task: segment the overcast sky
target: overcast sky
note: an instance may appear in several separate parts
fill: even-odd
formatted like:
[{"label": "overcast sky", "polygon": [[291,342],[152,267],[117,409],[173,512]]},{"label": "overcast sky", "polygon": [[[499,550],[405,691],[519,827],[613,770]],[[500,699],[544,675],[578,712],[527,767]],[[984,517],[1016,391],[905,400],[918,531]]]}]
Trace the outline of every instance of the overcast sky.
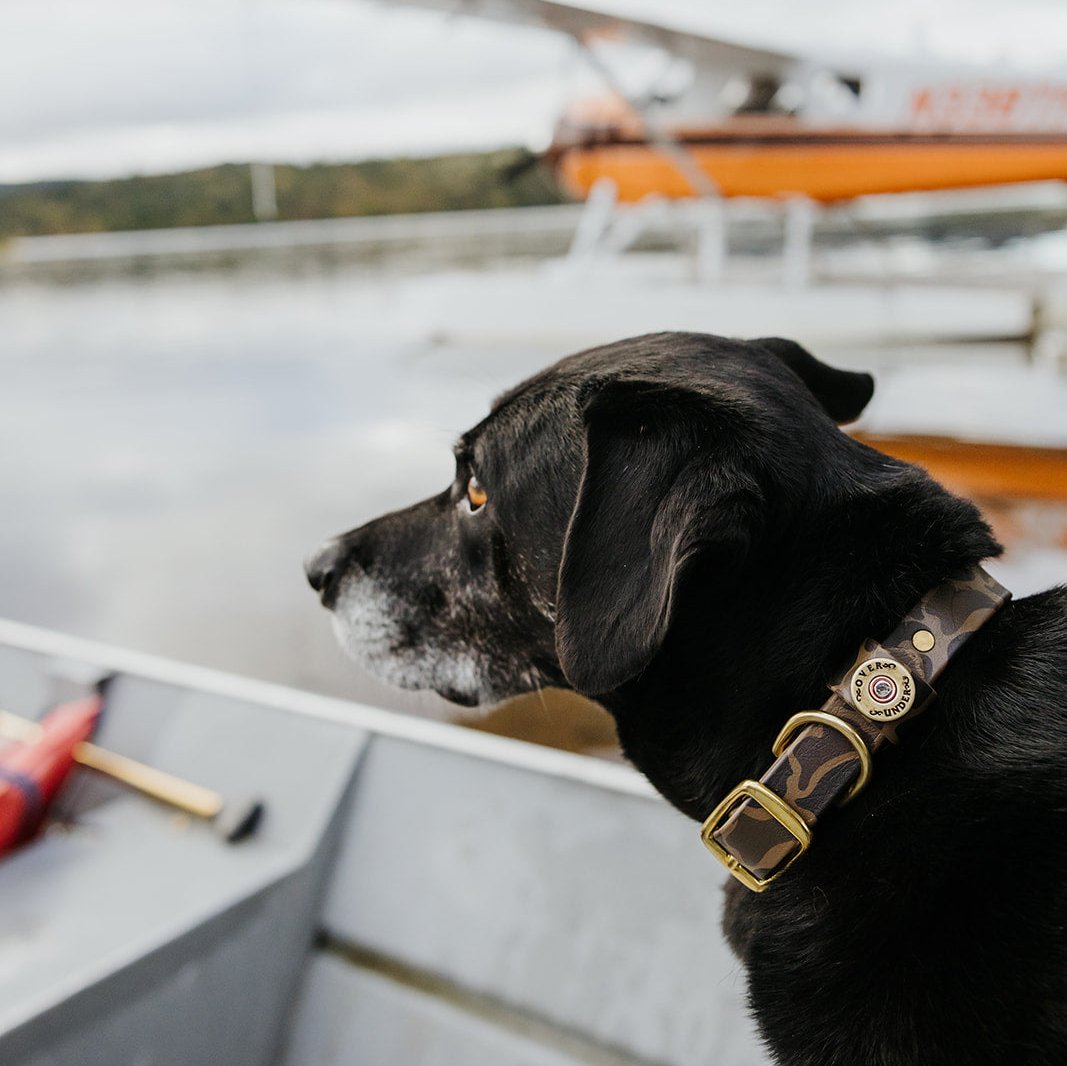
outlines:
[{"label": "overcast sky", "polygon": [[[513,144],[544,144],[566,99],[597,84],[571,43],[551,33],[359,0],[4,0],[0,6],[0,182],[160,172],[226,161],[257,159],[303,162]],[[1046,66],[1059,59],[1067,72],[1067,2],[1063,0],[900,0],[889,6],[882,0],[752,0],[745,4],[701,0],[591,0],[601,6],[698,26],[750,43],[819,50],[832,41],[834,49],[1008,60]]]}]

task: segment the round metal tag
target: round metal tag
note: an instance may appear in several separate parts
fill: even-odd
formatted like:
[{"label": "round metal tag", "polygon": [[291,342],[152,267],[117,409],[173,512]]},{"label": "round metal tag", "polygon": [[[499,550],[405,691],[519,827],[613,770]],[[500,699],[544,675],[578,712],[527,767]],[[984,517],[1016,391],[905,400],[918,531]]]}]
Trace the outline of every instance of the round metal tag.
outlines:
[{"label": "round metal tag", "polygon": [[913,677],[907,668],[895,660],[873,658],[864,662],[854,671],[850,683],[850,692],[854,706],[869,719],[876,721],[892,721],[906,714],[914,702],[915,688]]}]

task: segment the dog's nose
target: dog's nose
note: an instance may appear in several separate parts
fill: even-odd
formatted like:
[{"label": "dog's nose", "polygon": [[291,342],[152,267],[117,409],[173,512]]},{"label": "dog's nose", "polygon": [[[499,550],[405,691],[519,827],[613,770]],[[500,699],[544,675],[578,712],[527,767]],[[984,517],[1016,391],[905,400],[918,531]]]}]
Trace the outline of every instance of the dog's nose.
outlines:
[{"label": "dog's nose", "polygon": [[308,582],[315,592],[323,593],[328,589],[340,568],[344,553],[343,543],[339,537],[328,541],[305,561],[304,567]]}]

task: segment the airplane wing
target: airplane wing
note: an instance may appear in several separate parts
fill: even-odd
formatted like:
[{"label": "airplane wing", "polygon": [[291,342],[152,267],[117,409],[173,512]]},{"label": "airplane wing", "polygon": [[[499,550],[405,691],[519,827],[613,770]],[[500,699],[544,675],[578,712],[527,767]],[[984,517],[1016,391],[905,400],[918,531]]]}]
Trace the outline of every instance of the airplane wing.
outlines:
[{"label": "airplane wing", "polygon": [[621,39],[660,48],[697,63],[711,65],[721,71],[780,76],[798,64],[800,57],[772,49],[748,46],[711,35],[696,26],[687,26],[679,16],[652,19],[631,16],[622,11],[628,0],[601,3],[597,0],[586,0],[582,3],[569,3],[558,0],[391,0],[392,3],[435,9],[560,31],[587,43],[601,39]]}]

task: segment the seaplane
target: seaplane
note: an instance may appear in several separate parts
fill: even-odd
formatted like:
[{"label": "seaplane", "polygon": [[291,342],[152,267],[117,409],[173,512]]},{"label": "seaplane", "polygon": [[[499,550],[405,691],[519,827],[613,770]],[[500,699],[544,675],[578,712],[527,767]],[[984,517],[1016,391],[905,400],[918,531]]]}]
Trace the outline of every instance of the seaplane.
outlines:
[{"label": "seaplane", "polygon": [[[569,259],[598,263],[582,284],[588,323],[580,342],[592,344],[608,320],[624,332],[641,332],[654,322],[743,334],[779,313],[780,329],[819,345],[916,346],[916,342],[1021,337],[1035,330],[1027,311],[1013,319],[1012,300],[1032,301],[1029,292],[990,288],[890,285],[880,271],[875,284],[808,289],[813,229],[820,210],[850,206],[857,199],[1067,180],[1067,77],[997,65],[869,55],[804,54],[731,39],[714,31],[715,14],[694,10],[686,20],[668,5],[616,0],[392,0],[396,3],[559,31],[576,41],[609,91],[571,104],[559,119],[544,158],[569,194],[586,203]],[[938,407],[910,424],[894,421],[894,410],[918,411],[911,384],[952,406],[952,388],[929,379],[938,372],[917,366],[896,377],[903,392],[861,429],[875,446],[923,464],[960,490],[983,498],[1067,499],[1067,422],[1045,399],[1058,384],[1008,369],[991,385],[1005,413],[985,410],[969,424],[948,426]],[[785,215],[784,289],[751,288],[735,279],[713,286],[626,284],[630,276],[605,278],[604,253],[624,250],[673,203],[695,226],[698,279],[724,281],[727,203],[752,198]],[[502,292],[493,305],[507,308],[507,323],[528,340],[552,324],[574,324],[581,315],[565,291],[556,303],[532,300],[529,286],[511,306]],[[611,45],[655,49],[673,61],[666,77],[636,93],[625,89]],[[1061,332],[1051,331],[1033,347],[1054,376],[1067,351]],[[481,321],[485,313],[454,301],[454,318]],[[486,304],[483,279],[478,306]],[[870,335],[847,334],[852,326]]]},{"label": "seaplane", "polygon": [[[729,40],[663,17],[636,18],[609,4],[557,2],[553,0],[395,0],[401,3],[549,28],[570,36],[586,51],[612,92],[606,97],[576,101],[560,118],[548,155],[565,187],[577,197],[586,197],[601,178],[613,180],[620,202],[636,202],[651,194],[677,199],[713,193],[723,197],[804,197],[820,203],[836,203],[863,195],[961,188],[1067,178],[1067,79],[991,65],[801,55]],[[640,95],[628,94],[596,45],[602,42],[622,42],[655,48],[689,65],[688,84],[675,82],[667,92],[654,85]]]},{"label": "seaplane", "polygon": [[[568,193],[589,203],[592,217],[579,235],[588,247],[606,238],[614,206],[702,200],[698,226],[706,274],[718,275],[726,249],[722,202],[742,197],[778,202],[785,215],[786,279],[806,281],[812,233],[819,207],[843,205],[864,196],[938,191],[1067,179],[1067,78],[1001,65],[947,63],[941,60],[792,52],[729,39],[708,28],[715,23],[697,10],[686,19],[662,6],[625,4],[622,0],[563,2],[556,0],[393,0],[402,5],[437,9],[558,31],[577,42],[609,91],[600,96],[575,100],[560,117],[544,158]],[[663,68],[667,75],[639,92],[627,91],[608,53],[612,44],[656,50],[672,61]]]}]

